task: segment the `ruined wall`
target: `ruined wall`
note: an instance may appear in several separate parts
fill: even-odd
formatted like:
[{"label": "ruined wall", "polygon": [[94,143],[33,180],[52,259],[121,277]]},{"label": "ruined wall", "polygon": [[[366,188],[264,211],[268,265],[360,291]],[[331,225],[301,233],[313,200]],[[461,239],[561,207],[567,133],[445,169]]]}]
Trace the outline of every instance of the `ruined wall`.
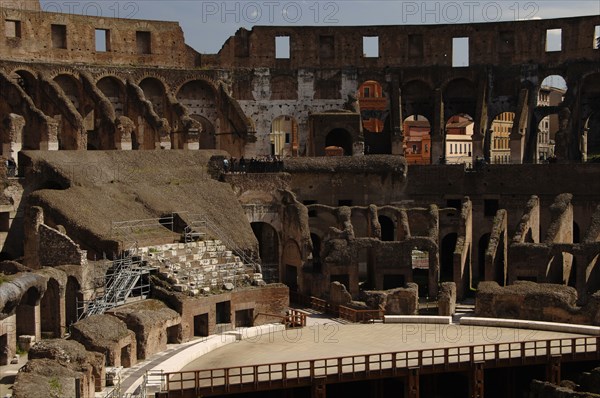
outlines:
[{"label": "ruined wall", "polygon": [[64,233],[43,224],[39,226],[39,263],[41,267],[50,266],[54,266],[68,264],[83,265],[87,264],[86,251],[81,250],[77,244]]},{"label": "ruined wall", "polygon": [[108,315],[92,315],[72,325],[71,338],[80,343],[89,351],[95,351],[105,355],[107,365],[117,367],[121,366],[126,367],[134,366],[137,362],[136,347],[136,340],[134,332],[128,329],[126,323],[115,317]]},{"label": "ruined wall", "polygon": [[[147,65],[178,68],[195,66],[195,60],[199,55],[185,44],[182,30],[178,23],[170,22],[112,18],[95,18],[83,15],[55,13],[3,8],[0,11],[3,17],[0,29],[4,36],[0,42],[0,51],[5,59],[24,61],[69,63],[76,62],[98,64]],[[106,32],[106,48],[102,51],[96,47],[95,36],[95,29],[100,29]],[[15,37],[6,37],[8,20],[18,22],[18,31]]]},{"label": "ruined wall", "polygon": [[481,282],[477,294],[475,312],[477,316],[488,317],[518,319],[524,319],[540,321],[600,325],[600,295],[596,294],[590,299],[589,303],[582,307],[577,306],[577,293],[575,289],[567,286],[552,284],[540,284],[524,281],[517,281],[512,285],[500,288],[496,282]]},{"label": "ruined wall", "polygon": [[135,333],[137,346],[136,349],[137,358],[141,360],[146,359],[159,352],[166,350],[168,343],[181,343],[181,328],[180,326],[181,318],[178,313],[173,310],[168,308],[164,303],[156,300],[145,300],[141,302],[117,307],[108,313],[115,316],[127,324],[127,327]]},{"label": "ruined wall", "polygon": [[290,159],[284,162],[285,171],[292,175],[291,188],[301,202],[309,200],[322,204],[333,206],[338,206],[342,200],[355,205],[363,205],[376,204],[381,205],[393,203],[401,198],[406,182],[406,167],[404,158],[381,155],[374,155],[362,157],[342,158],[338,159],[334,158]]},{"label": "ruined wall", "polygon": [[[271,284],[266,286],[237,290],[231,292],[195,298],[167,290],[163,287],[154,286],[152,296],[162,301],[181,314],[181,336],[183,341],[187,341],[194,336],[205,336],[236,327],[236,311],[245,310],[252,310],[254,316],[253,323],[257,325],[275,322],[280,322],[280,319],[264,315],[258,317],[259,313],[283,316],[289,305],[289,292],[287,286],[280,284]],[[217,330],[217,313],[216,309],[217,303],[230,302],[230,322]],[[206,314],[207,325],[204,325],[208,334],[196,334],[194,317],[203,315]]]},{"label": "ruined wall", "polygon": [[[419,67],[434,65],[451,66],[451,58],[446,55],[452,52],[452,37],[478,37],[471,41],[470,65],[493,64],[517,64],[526,63],[533,59],[548,63],[561,61],[571,58],[596,59],[592,46],[594,25],[600,20],[597,16],[581,18],[565,18],[554,20],[538,20],[452,25],[428,25],[336,27],[259,26],[249,31],[241,29],[225,43],[218,56],[207,61],[213,66],[235,67],[265,67],[276,68],[282,66],[293,69],[305,67],[317,68],[336,65],[355,65],[359,67],[379,68],[394,66]],[[546,29],[562,28],[563,40],[574,44],[559,52],[547,53],[544,48]],[[377,36],[379,40],[379,57],[370,58],[363,55],[362,40],[363,36]],[[290,40],[290,59],[275,59],[275,40],[276,36],[288,36]],[[323,51],[326,47],[332,47],[330,52]]]}]

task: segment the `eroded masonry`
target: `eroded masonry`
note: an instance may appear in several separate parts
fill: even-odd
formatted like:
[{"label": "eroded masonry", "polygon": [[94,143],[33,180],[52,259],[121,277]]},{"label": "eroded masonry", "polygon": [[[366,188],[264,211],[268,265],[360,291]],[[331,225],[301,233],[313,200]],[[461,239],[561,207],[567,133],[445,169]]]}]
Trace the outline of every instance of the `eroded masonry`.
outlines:
[{"label": "eroded masonry", "polygon": [[[29,350],[29,363],[16,376],[15,397],[51,396],[50,368],[66,386],[79,377],[81,397],[91,397],[113,381],[105,367],[130,367],[173,344],[249,326],[286,321],[291,300],[312,297],[344,308],[416,315],[420,300],[437,301],[439,314],[453,315],[457,301],[477,297],[476,315],[600,325],[600,164],[588,161],[600,154],[600,16],[463,25],[339,27],[262,26],[239,30],[225,42],[218,54],[200,54],[185,44],[182,28],[174,22],[102,18],[42,12],[36,2],[0,2],[0,136],[4,161],[0,207],[0,365],[9,364],[18,350]],[[468,39],[468,64],[452,65],[453,39]],[[543,83],[548,75],[563,76],[567,89],[549,90]],[[560,30],[560,50],[548,50],[547,33]],[[363,54],[364,37],[376,38],[378,54]],[[558,103],[540,102],[540,89],[560,93]],[[545,121],[556,124],[548,163],[548,128]],[[280,37],[290,42],[287,55],[275,50]],[[96,42],[99,32],[104,36],[103,47]]]}]

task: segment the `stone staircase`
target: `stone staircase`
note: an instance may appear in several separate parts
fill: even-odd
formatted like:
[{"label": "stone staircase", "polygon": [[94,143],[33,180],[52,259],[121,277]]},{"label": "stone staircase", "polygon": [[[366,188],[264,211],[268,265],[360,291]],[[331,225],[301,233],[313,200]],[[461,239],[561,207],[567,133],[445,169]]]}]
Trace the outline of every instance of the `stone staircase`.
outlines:
[{"label": "stone staircase", "polygon": [[231,290],[238,286],[251,284],[256,285],[263,284],[262,275],[255,272],[252,266],[245,265],[243,261],[223,244],[221,240],[202,240],[193,242],[166,244],[139,248],[139,252],[150,265],[158,268],[159,275],[173,284],[173,290],[185,292],[193,296],[197,295],[208,294],[212,291]]}]

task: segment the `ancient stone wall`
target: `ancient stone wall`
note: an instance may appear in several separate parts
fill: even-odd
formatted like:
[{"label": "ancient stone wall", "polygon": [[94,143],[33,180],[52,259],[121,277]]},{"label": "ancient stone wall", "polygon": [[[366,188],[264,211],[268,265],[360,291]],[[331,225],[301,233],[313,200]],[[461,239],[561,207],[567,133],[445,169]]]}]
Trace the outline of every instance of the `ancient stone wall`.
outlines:
[{"label": "ancient stone wall", "polygon": [[581,307],[577,306],[577,291],[571,287],[553,284],[540,284],[524,281],[518,281],[511,285],[500,288],[496,282],[481,282],[477,294],[475,312],[476,316],[518,319],[525,319],[539,321],[600,325],[600,295],[595,294],[585,306]]},{"label": "ancient stone wall", "polygon": [[[283,315],[289,304],[289,292],[287,286],[280,284],[271,284],[266,286],[235,290],[231,292],[195,298],[160,287],[155,286],[153,290],[153,296],[162,301],[181,314],[181,336],[184,342],[195,336],[205,336],[238,326],[249,326],[240,324],[241,319],[236,319],[236,311],[248,311],[253,314],[252,324],[257,325],[282,321],[273,315]],[[230,303],[223,308],[229,308],[226,313],[221,313],[217,319],[217,303]],[[217,328],[218,323],[222,325]]]},{"label": "ancient stone wall", "polygon": [[[0,42],[0,49],[4,59],[11,59],[23,61],[71,63],[80,62],[98,64],[129,65],[147,65],[177,68],[194,66],[199,55],[185,44],[182,30],[178,23],[174,22],[111,18],[96,18],[85,15],[50,13],[20,9],[2,8],[2,32],[9,32],[5,25],[12,21],[17,23],[18,29],[13,37],[5,37]],[[104,48],[97,47],[95,39],[96,30],[102,30],[106,39]],[[5,6],[4,1],[0,6]]]},{"label": "ancient stone wall", "polygon": [[[451,58],[446,55],[452,52],[452,37],[478,37],[470,43],[470,65],[495,64],[515,64],[526,63],[533,59],[546,63],[554,63],[571,58],[587,58],[593,60],[595,56],[592,46],[594,26],[600,20],[596,17],[582,18],[565,18],[554,20],[538,20],[452,25],[429,25],[334,27],[260,26],[248,31],[241,29],[226,42],[212,66],[235,67],[254,67],[319,68],[346,65],[356,65],[362,68],[380,68],[392,66],[420,67],[434,65],[451,66]],[[544,48],[546,29],[562,28],[563,40],[574,44],[560,52],[547,53]],[[365,57],[361,42],[364,36],[379,37],[379,57]],[[290,59],[277,59],[275,53],[275,37],[289,36],[290,44]],[[332,47],[333,52],[324,52],[325,47]]]}]

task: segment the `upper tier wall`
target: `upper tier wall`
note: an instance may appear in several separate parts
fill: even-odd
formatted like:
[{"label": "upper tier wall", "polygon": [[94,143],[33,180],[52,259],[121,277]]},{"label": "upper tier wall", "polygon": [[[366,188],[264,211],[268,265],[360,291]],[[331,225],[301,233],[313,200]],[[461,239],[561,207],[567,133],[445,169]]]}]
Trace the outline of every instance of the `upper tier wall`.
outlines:
[{"label": "upper tier wall", "polygon": [[[93,17],[73,14],[42,12],[19,9],[0,8],[0,53],[3,59],[28,61],[100,64],[113,64],[133,66],[150,66],[178,68],[193,67],[200,55],[185,44],[183,31],[177,22],[169,22],[114,18]],[[103,36],[104,40],[95,41],[97,35]]]},{"label": "upper tier wall", "polygon": [[[452,66],[452,52],[453,38],[469,37],[469,65],[483,65],[487,64],[504,65],[530,63],[557,64],[572,60],[598,61],[600,52],[593,46],[595,27],[600,25],[600,15],[557,19],[464,24],[436,25],[302,27],[294,26],[258,26],[249,31],[241,29],[225,43],[218,55],[203,58],[203,62],[222,67],[263,67],[287,69],[304,68],[336,68],[352,65],[360,68]],[[562,29],[562,50],[546,52],[546,35],[548,29]],[[290,44],[290,59],[278,59],[275,55],[277,36],[288,36]],[[378,57],[364,57],[363,37],[378,37]]]}]

